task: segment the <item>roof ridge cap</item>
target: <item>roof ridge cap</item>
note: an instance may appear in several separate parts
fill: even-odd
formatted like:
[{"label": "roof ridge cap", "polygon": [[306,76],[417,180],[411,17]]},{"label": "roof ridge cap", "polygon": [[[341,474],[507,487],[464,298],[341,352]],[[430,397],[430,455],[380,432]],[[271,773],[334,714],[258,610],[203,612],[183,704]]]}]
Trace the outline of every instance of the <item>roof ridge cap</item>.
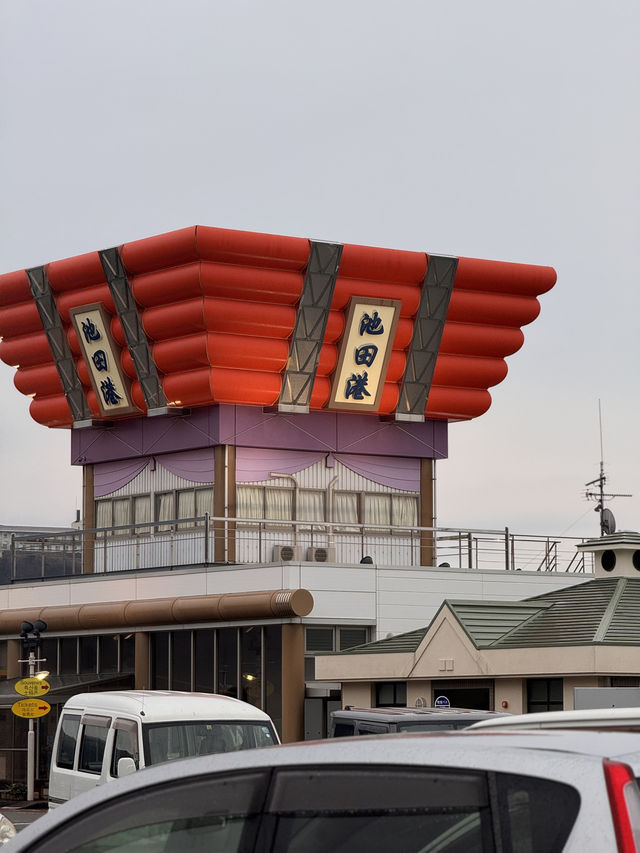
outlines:
[{"label": "roof ridge cap", "polygon": [[619,602],[623,594],[627,584],[627,578],[622,577],[617,579],[616,587],[601,619],[598,627],[594,634],[593,642],[602,642],[607,633]]}]

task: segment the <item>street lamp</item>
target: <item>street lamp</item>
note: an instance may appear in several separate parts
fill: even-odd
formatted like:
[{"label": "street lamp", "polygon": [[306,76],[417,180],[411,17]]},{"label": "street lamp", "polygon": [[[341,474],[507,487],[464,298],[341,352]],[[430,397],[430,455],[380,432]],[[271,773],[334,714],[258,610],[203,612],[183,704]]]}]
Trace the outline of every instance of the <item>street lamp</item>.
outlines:
[{"label": "street lamp", "polygon": [[[40,651],[41,633],[47,629],[47,623],[39,619],[34,622],[22,621],[20,628],[20,636],[23,647],[23,653],[28,656],[18,662],[23,663],[28,663],[29,669],[29,677],[33,678],[36,674],[36,663],[42,663],[45,659],[39,658]],[[35,739],[34,720],[30,717],[29,724],[27,746],[27,800],[32,802],[35,798],[34,790],[35,776]]]}]

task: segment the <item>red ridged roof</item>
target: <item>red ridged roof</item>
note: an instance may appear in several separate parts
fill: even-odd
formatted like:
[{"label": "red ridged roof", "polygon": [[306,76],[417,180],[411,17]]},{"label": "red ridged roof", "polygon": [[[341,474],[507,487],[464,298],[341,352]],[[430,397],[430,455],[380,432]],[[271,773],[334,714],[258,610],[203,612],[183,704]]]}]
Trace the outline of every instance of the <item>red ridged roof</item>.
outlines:
[{"label": "red ridged roof", "polygon": [[[196,226],[122,245],[121,255],[167,401],[189,407],[224,403],[271,406],[278,401],[310,248],[308,239]],[[468,419],[484,413],[492,403],[488,389],[506,378],[506,357],[520,349],[524,339],[521,327],[533,321],[540,311],[537,297],[555,285],[555,271],[549,267],[460,258],[425,414],[431,418]],[[337,364],[337,348],[345,323],[344,311],[352,295],[400,300],[402,305],[379,413],[394,412],[428,260],[426,253],[347,245],[343,252],[311,400],[311,409],[323,409],[330,395],[330,377]],[[0,277],[0,359],[16,367],[15,385],[22,393],[33,396],[29,412],[37,422],[54,427],[70,427],[72,418],[24,269]],[[68,312],[75,307],[100,302],[112,316],[111,330],[122,349],[122,367],[131,380],[134,403],[145,412],[143,397],[97,251],[47,264],[45,269],[93,415],[102,417]]]}]

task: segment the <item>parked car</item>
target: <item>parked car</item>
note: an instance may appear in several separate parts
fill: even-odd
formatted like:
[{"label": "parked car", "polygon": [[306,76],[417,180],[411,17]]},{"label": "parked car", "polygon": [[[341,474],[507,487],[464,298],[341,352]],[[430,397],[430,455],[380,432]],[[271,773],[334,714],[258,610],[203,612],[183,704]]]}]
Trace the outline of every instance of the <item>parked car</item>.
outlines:
[{"label": "parked car", "polygon": [[402,731],[435,731],[463,729],[478,721],[506,716],[501,712],[445,707],[407,707],[361,708],[347,706],[331,713],[329,737],[345,737],[355,735],[381,734]]},{"label": "parked car", "polygon": [[234,698],[212,694],[171,691],[113,691],[79,694],[66,701],[60,716],[53,746],[49,783],[49,807],[54,808],[84,791],[152,764],[203,754],[269,746],[279,743],[277,732],[269,716],[258,708]]},{"label": "parked car", "polygon": [[604,729],[640,733],[640,708],[602,708],[600,709],[576,710],[545,712],[516,715],[510,715],[500,718],[483,720],[473,724],[472,728],[499,730],[504,730],[552,728],[559,729],[572,728],[593,729],[597,730]]},{"label": "parked car", "polygon": [[4,814],[0,814],[0,845],[6,845],[16,834],[16,828],[12,821],[8,819]]},{"label": "parked car", "polygon": [[637,853],[640,849],[640,794],[635,776],[640,770],[640,752],[636,736],[624,733],[532,731],[497,733],[467,731],[324,740],[171,762],[148,769],[87,792],[34,822],[9,843],[9,853],[183,853],[258,853],[361,853],[497,853],[610,853]]}]

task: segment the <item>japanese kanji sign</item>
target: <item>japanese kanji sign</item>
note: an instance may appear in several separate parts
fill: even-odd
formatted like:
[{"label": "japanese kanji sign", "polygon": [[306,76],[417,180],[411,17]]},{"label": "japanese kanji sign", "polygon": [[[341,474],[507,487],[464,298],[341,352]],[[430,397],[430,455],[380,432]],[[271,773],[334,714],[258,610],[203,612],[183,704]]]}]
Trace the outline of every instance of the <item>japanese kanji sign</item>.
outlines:
[{"label": "japanese kanji sign", "polygon": [[101,304],[95,303],[72,309],[70,313],[91,379],[101,412],[102,416],[114,416],[139,412],[138,408],[133,405],[130,396],[129,383],[122,371],[120,361],[120,348],[111,336],[109,317]]},{"label": "japanese kanji sign", "polygon": [[334,377],[328,409],[378,411],[401,305],[399,300],[367,300],[362,297],[352,297],[350,303],[341,344],[337,368]]}]

